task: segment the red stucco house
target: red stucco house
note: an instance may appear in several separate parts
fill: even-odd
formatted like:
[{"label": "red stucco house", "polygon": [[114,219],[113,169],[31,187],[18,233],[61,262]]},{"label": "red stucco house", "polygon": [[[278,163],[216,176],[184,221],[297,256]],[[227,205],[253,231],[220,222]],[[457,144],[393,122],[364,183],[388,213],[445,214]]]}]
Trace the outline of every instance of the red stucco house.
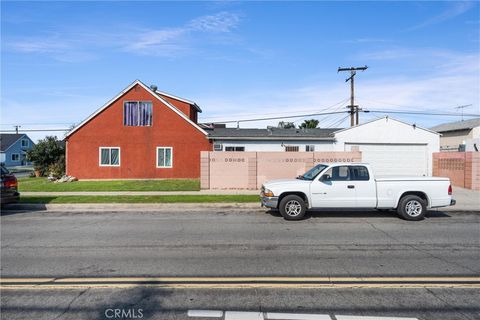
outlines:
[{"label": "red stucco house", "polygon": [[212,147],[205,132],[197,123],[197,113],[202,111],[195,102],[161,92],[154,87],[149,87],[137,80],[69,132],[66,137],[66,174],[82,179],[150,179],[173,178],[200,178],[200,151],[211,151]]}]

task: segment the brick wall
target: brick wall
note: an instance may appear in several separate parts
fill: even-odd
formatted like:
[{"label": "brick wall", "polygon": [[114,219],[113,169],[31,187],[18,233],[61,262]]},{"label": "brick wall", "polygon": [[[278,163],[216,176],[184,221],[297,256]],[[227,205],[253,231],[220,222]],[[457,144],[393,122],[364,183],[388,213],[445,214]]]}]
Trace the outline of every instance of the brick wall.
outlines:
[{"label": "brick wall", "polygon": [[433,153],[433,176],[438,176],[450,178],[452,185],[475,190],[480,190],[480,153],[476,152],[440,152],[436,153]]}]

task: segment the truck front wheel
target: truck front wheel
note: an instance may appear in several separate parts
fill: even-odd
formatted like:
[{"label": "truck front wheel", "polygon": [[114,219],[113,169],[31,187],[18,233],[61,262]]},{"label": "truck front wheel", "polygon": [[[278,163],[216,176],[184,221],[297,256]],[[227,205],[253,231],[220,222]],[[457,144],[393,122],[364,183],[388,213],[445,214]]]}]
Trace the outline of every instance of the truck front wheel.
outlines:
[{"label": "truck front wheel", "polygon": [[399,202],[398,209],[397,207],[397,212],[403,219],[407,220],[416,221],[424,219],[426,212],[426,206],[425,201],[421,198],[417,196],[413,195],[407,195],[402,198]]},{"label": "truck front wheel", "polygon": [[280,201],[279,210],[283,217],[287,220],[300,220],[304,217],[306,212],[306,208],[305,201],[300,197],[296,195],[287,195]]}]

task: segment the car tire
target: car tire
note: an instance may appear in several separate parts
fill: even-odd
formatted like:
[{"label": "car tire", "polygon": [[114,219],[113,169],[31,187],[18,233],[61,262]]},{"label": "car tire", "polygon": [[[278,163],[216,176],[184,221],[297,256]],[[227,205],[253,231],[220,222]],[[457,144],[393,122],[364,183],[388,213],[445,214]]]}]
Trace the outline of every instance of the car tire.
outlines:
[{"label": "car tire", "polygon": [[287,195],[280,201],[279,210],[284,219],[289,220],[300,220],[304,218],[306,211],[306,205],[304,200],[300,196],[294,195]]},{"label": "car tire", "polygon": [[397,212],[402,219],[413,221],[418,221],[424,219],[426,212],[426,205],[425,201],[421,198],[415,195],[408,195],[401,198],[398,205]]}]

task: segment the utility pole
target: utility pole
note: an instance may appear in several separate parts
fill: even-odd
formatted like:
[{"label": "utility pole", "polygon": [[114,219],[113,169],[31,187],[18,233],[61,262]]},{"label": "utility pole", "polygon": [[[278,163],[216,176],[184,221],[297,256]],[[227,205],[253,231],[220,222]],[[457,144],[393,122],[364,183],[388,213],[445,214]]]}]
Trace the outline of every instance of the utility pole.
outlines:
[{"label": "utility pole", "polygon": [[16,134],[18,134],[19,128],[20,127],[22,126],[19,125],[15,125],[14,128],[15,126],[15,130]]},{"label": "utility pole", "polygon": [[469,105],[463,105],[455,107],[456,110],[461,109],[462,119],[462,121],[464,121],[463,114],[463,109],[469,107],[473,105],[471,104],[467,104]]},{"label": "utility pole", "polygon": [[[350,81],[351,87],[351,95],[350,104],[349,109],[350,107],[351,123],[352,128],[355,124],[358,125],[359,123],[359,109],[357,105],[355,105],[354,100],[354,80],[356,73],[356,71],[363,71],[369,68],[365,65],[364,67],[357,67],[343,68],[339,67],[337,73],[343,71],[350,71],[350,77],[345,80],[345,82],[346,82]],[[357,121],[354,121],[354,113],[355,115],[355,120]]]}]

